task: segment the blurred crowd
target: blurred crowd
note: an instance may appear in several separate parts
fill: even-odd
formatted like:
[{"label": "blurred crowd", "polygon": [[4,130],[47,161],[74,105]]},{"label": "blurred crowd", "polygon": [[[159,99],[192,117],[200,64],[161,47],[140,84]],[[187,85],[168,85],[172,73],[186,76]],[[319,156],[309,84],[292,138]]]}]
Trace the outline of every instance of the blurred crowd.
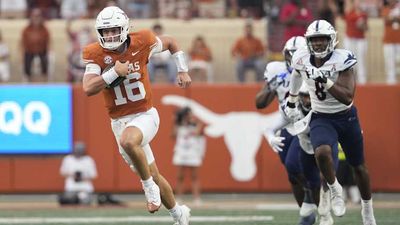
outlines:
[{"label": "blurred crowd", "polygon": [[[397,66],[400,49],[400,5],[399,0],[323,0],[317,1],[305,0],[155,0],[5,0],[0,1],[0,18],[7,19],[28,18],[29,22],[21,35],[21,49],[23,62],[24,82],[47,82],[54,71],[51,70],[53,57],[50,49],[51,31],[45,25],[45,20],[58,19],[63,19],[67,22],[66,33],[70,42],[68,46],[68,67],[66,82],[81,82],[84,70],[84,65],[81,59],[82,48],[89,43],[97,41],[90,26],[84,26],[76,30],[72,29],[73,20],[87,18],[92,19],[105,6],[115,5],[124,9],[130,17],[135,19],[146,18],[174,18],[186,20],[194,18],[244,18],[248,19],[243,29],[243,34],[231,45],[231,56],[236,65],[236,81],[242,83],[248,80],[247,75],[249,70],[253,72],[255,81],[263,81],[263,74],[267,60],[273,60],[273,53],[280,53],[284,42],[293,36],[303,35],[308,24],[315,19],[325,19],[335,26],[336,19],[341,18],[345,22],[344,47],[353,51],[358,58],[357,71],[358,84],[364,84],[368,82],[365,57],[368,45],[366,37],[368,30],[368,19],[372,17],[380,17],[384,20],[383,50],[385,58],[386,83],[391,84],[397,83]],[[195,81],[212,83],[215,79],[213,68],[213,52],[209,46],[206,34],[198,34],[192,41],[192,46],[186,50],[190,71]],[[169,53],[165,52],[150,58],[149,69],[152,82],[175,82],[176,69]],[[5,82],[9,80],[10,74],[8,62],[10,54],[7,44],[3,42],[0,32],[0,82]],[[268,19],[267,41],[253,34],[252,20],[262,18]],[[151,28],[158,36],[164,33],[162,24],[158,23]]]}]

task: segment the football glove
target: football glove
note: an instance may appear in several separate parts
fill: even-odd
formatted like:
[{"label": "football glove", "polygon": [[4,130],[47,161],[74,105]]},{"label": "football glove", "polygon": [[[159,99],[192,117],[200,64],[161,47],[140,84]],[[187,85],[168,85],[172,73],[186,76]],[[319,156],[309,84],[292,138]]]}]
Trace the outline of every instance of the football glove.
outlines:
[{"label": "football glove", "polygon": [[310,76],[308,77],[318,82],[323,83],[327,83],[327,77],[325,77],[321,71],[319,69],[315,68],[308,68],[307,70],[307,74]]},{"label": "football glove", "polygon": [[265,137],[267,140],[272,149],[275,153],[278,153],[284,150],[281,148],[284,147],[283,139],[284,141],[285,139],[285,137],[283,137],[272,135],[266,135],[265,133]]},{"label": "football glove", "polygon": [[287,117],[291,120],[295,122],[295,121],[299,120],[300,117],[301,119],[301,113],[299,109],[298,108],[298,97],[289,96],[286,100],[286,105],[285,103],[284,111]]}]

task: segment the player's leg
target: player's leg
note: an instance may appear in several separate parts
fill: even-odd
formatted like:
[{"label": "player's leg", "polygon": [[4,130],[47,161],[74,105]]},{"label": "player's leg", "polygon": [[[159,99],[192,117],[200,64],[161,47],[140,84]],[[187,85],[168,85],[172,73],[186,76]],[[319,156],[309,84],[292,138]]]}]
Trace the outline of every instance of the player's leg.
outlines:
[{"label": "player's leg", "polygon": [[335,154],[335,147],[337,143],[338,138],[336,130],[332,124],[332,120],[329,116],[325,116],[320,114],[314,114],[310,123],[310,136],[312,144],[314,149],[316,161],[319,168],[325,179],[330,190],[332,210],[336,216],[343,216],[346,210],[344,201],[343,196],[343,188],[339,183],[336,178],[335,169],[335,164],[334,155],[337,155],[337,151]]},{"label": "player's leg", "polygon": [[297,178],[297,171],[300,169],[297,169],[299,164],[298,155],[297,156],[295,155],[299,153],[298,152],[289,156],[290,159],[288,159],[289,149],[290,149],[291,143],[294,138],[294,136],[290,135],[286,129],[282,129],[280,136],[285,138],[283,141],[284,147],[283,147],[281,152],[278,153],[281,161],[283,165],[284,165],[287,172],[289,181],[291,185],[292,191],[297,202],[300,208],[304,198],[304,192],[303,185]]},{"label": "player's leg", "polygon": [[339,140],[345,153],[347,162],[354,168],[355,175],[355,179],[361,195],[362,201],[362,216],[364,225],[374,225],[376,224],[373,211],[371,191],[370,180],[367,168],[365,164],[364,155],[363,139],[362,132],[359,122],[356,108],[353,106],[351,110],[347,113],[346,117],[340,125],[341,127],[341,131],[339,136]]},{"label": "player's leg", "polygon": [[112,125],[113,132],[117,140],[119,147],[119,151],[132,170],[137,172],[140,177],[147,201],[148,211],[152,213],[158,210],[161,205],[161,200],[159,187],[157,185],[154,181],[150,173],[149,165],[154,162],[154,157],[149,147],[144,149],[153,138],[157,132],[159,123],[159,117],[156,109],[152,108],[146,112],[140,114],[113,120]]},{"label": "player's leg", "polygon": [[[171,187],[167,180],[160,174],[157,166],[155,162],[154,162],[149,165],[152,176],[159,187],[160,189],[161,199],[163,204],[168,210],[170,214],[173,218],[175,222],[176,225],[188,225],[189,223],[190,214],[190,210],[187,206],[183,205],[178,205],[175,199],[172,188]],[[145,147],[145,150],[150,149],[150,145],[146,145],[149,147]]]},{"label": "player's leg", "polygon": [[320,180],[319,171],[315,161],[314,155],[308,154],[301,149],[300,145],[295,145],[299,150],[299,160],[304,176],[305,181],[304,187],[305,193],[303,202],[300,210],[300,214],[301,218],[300,223],[301,225],[310,224],[314,224],[316,219],[317,211],[317,207],[319,199]]}]

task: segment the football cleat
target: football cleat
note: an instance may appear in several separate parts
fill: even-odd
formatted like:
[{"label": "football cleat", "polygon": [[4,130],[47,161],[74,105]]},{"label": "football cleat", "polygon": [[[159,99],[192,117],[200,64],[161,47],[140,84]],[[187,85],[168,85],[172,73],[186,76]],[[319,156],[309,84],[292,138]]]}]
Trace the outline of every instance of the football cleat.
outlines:
[{"label": "football cleat", "polygon": [[191,215],[190,212],[191,211],[190,208],[185,205],[181,205],[183,206],[180,206],[181,213],[180,217],[175,219],[175,221],[174,225],[189,225],[189,219]]},{"label": "football cleat", "polygon": [[330,193],[329,189],[326,191],[323,190],[323,188],[321,188],[320,195],[320,202],[318,208],[318,213],[321,215],[328,215],[326,214],[330,213],[331,207],[330,197]]},{"label": "football cleat", "polygon": [[304,217],[308,216],[317,211],[317,205],[313,203],[309,203],[303,202],[300,209],[300,216]]},{"label": "football cleat", "polygon": [[150,188],[143,188],[145,193],[145,195],[147,202],[147,208],[150,213],[153,213],[157,211],[161,207],[161,203],[160,190],[157,184],[154,183]]},{"label": "football cleat", "polygon": [[334,221],[330,212],[328,212],[328,213],[324,215],[320,215],[320,220],[319,225],[333,225],[334,223]]},{"label": "football cleat", "polygon": [[331,197],[331,204],[332,210],[335,216],[341,217],[342,216],[345,214],[346,210],[345,202],[343,198],[343,189],[341,185],[339,184],[332,187],[330,187]]}]

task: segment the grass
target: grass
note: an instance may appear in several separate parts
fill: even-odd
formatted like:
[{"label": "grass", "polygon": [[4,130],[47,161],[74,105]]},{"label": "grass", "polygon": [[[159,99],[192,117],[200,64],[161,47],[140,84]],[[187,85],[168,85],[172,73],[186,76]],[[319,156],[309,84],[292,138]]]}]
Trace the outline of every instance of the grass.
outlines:
[{"label": "grass", "polygon": [[[4,209],[0,211],[0,224],[52,224],[56,225],[65,224],[112,224],[125,225],[132,224],[155,225],[172,224],[173,222],[169,220],[167,211],[164,209],[154,215],[152,215],[143,210],[131,208],[95,207],[88,208],[82,207],[73,208],[35,209],[34,206],[30,209]],[[260,225],[264,224],[283,225],[292,225],[297,224],[298,218],[298,212],[295,210],[278,210],[234,209],[225,210],[219,209],[209,209],[199,208],[192,211],[193,218],[201,218],[190,223],[197,225],[234,225],[238,224],[245,225]],[[375,214],[378,224],[383,225],[395,225],[399,224],[400,213],[400,209],[394,208],[375,208]],[[360,212],[360,208],[352,208],[347,211],[345,216],[341,218],[335,218],[335,225],[362,225]],[[159,218],[163,220],[159,221],[147,222],[141,221],[136,222],[120,221],[110,221],[106,223],[94,222],[90,222],[88,218],[97,218],[95,217],[116,218],[135,218],[133,217]],[[18,223],[15,221],[8,220],[8,218],[64,218],[68,219],[56,223],[46,222],[34,222]],[[240,218],[240,216],[246,216],[249,220],[250,216],[273,216],[273,221],[238,221],[235,222],[236,218]],[[234,221],[204,221],[204,218],[233,218]],[[82,221],[75,221],[76,218],[83,218]]]}]

